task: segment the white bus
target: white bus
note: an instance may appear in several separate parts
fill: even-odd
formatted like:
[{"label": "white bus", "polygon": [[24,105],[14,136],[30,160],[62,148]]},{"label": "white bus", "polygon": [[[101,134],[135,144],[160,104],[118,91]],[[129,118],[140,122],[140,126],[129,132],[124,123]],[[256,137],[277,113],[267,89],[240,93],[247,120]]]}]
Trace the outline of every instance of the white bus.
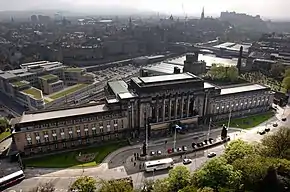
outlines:
[{"label": "white bus", "polygon": [[174,162],[172,158],[168,158],[164,159],[152,161],[149,161],[144,163],[145,171],[147,172],[159,170],[173,168],[174,164]]},{"label": "white bus", "polygon": [[25,177],[24,173],[21,169],[20,171],[18,171],[4,177],[0,178],[0,191],[2,191],[7,188],[13,185],[19,181],[23,180]]}]

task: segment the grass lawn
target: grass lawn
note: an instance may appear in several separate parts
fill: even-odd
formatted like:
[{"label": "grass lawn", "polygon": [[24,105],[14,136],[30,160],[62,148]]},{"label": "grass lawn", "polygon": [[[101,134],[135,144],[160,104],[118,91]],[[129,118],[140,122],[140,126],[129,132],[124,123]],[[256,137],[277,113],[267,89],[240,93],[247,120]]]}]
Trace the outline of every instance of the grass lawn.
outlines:
[{"label": "grass lawn", "polygon": [[6,137],[10,135],[11,135],[10,131],[6,132],[4,132],[0,134],[0,141]]},{"label": "grass lawn", "polygon": [[[77,151],[68,152],[37,158],[32,159],[24,160],[26,166],[35,167],[54,168],[58,168],[79,167],[88,167],[95,166],[102,162],[105,157],[112,152],[118,149],[127,145],[127,144],[128,143],[125,142],[121,143],[115,143],[103,146],[98,147],[94,147],[86,149],[77,150]],[[90,162],[84,163],[79,162],[76,158],[77,158],[80,153],[83,154],[88,153],[92,153],[96,154],[96,155],[95,159]]]},{"label": "grass lawn", "polygon": [[[233,127],[245,129],[249,129],[259,125],[260,124],[264,122],[274,116],[274,112],[266,112],[268,113],[259,114],[246,117],[242,118],[235,118],[231,119],[230,123],[230,127]],[[226,121],[222,121],[224,122],[218,122],[217,124],[218,126],[222,126],[223,124],[227,125],[228,122]]]},{"label": "grass lawn", "polygon": [[79,84],[72,86],[62,91],[56,93],[49,97],[50,98],[54,100],[65,96],[77,91],[78,90],[88,86],[88,84]]},{"label": "grass lawn", "polygon": [[32,96],[36,99],[41,99],[42,97],[41,91],[33,87],[32,87],[28,89],[21,91]]}]

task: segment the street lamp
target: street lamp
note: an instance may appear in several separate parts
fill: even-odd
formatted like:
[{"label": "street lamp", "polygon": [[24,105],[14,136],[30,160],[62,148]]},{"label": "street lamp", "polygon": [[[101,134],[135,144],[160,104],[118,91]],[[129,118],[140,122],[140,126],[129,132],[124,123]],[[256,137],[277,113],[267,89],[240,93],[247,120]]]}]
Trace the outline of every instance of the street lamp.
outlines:
[{"label": "street lamp", "polygon": [[182,130],[182,127],[181,127],[177,125],[175,125],[174,128],[174,140],[173,145],[174,143],[173,147],[174,151],[176,148],[176,143],[177,131],[175,130],[179,129],[177,130]]},{"label": "street lamp", "polygon": [[208,131],[207,138],[207,140],[209,140],[211,128],[212,118],[210,118]]},{"label": "street lamp", "polygon": [[230,126],[231,116],[233,104],[230,104],[230,111],[229,115],[228,124],[227,128],[229,129]]},{"label": "street lamp", "polygon": [[[82,174],[84,174],[84,167],[82,162]],[[80,158],[82,154],[82,153],[80,151],[79,156]]]},{"label": "street lamp", "polygon": [[16,156],[18,157],[18,162],[19,160],[21,170],[23,170],[24,169],[22,159],[20,154],[19,152]]}]

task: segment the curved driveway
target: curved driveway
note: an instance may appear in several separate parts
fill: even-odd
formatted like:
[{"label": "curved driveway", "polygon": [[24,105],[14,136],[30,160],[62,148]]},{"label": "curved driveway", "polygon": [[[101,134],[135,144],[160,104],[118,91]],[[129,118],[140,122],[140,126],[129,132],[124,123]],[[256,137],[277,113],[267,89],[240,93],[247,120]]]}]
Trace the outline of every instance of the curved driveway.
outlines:
[{"label": "curved driveway", "polygon": [[[28,178],[18,185],[13,187],[14,190],[24,192],[29,190],[32,186],[36,186],[38,183],[53,182],[57,190],[55,191],[66,191],[71,183],[78,177],[82,175],[87,175],[92,177],[105,179],[120,178],[128,176],[132,177],[134,182],[134,186],[139,186],[147,179],[154,179],[166,177],[169,173],[167,171],[163,171],[152,174],[146,174],[138,170],[138,161],[135,168],[131,159],[134,152],[140,152],[141,145],[137,146],[124,148],[118,150],[109,155],[104,161],[106,162],[97,167],[82,169],[65,169],[61,170],[51,169],[28,169],[25,171]],[[250,142],[258,141],[264,137],[256,133],[258,130],[268,125],[278,121],[279,127],[290,124],[289,118],[290,110],[283,115],[287,117],[287,122],[280,122],[281,114],[280,114],[266,122],[248,131],[239,131],[239,129],[235,129],[235,131],[230,133],[231,138],[234,139],[240,138]],[[194,159],[192,164],[186,166],[192,171],[201,166],[207,159],[206,155],[208,151],[205,151],[200,153],[187,155],[188,157]],[[162,150],[164,151],[172,145],[172,141],[168,141],[166,148],[164,142],[152,143],[149,146],[149,150]],[[177,147],[184,145],[190,146],[190,145],[194,138],[177,139]],[[223,153],[224,145],[209,149],[215,152],[219,155]],[[277,130],[277,128],[272,128],[271,132]],[[213,134],[219,135],[219,131]],[[174,160],[179,160],[177,156]],[[214,138],[214,135],[210,136]],[[181,163],[177,163],[178,166]]]}]

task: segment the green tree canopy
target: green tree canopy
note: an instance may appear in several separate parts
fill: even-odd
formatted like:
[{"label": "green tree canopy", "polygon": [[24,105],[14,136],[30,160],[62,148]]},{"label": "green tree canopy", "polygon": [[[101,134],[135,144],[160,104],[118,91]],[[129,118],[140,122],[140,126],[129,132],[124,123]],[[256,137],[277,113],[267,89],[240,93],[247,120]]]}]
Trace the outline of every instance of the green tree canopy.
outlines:
[{"label": "green tree canopy", "polygon": [[152,191],[153,192],[170,192],[170,185],[168,179],[169,178],[164,178],[166,179],[159,179],[154,182],[154,187]]},{"label": "green tree canopy", "polygon": [[285,89],[288,90],[290,89],[290,76],[286,76],[286,78],[285,76],[282,82],[283,89],[284,87]]},{"label": "green tree canopy", "polygon": [[271,67],[270,71],[271,75],[275,78],[279,78],[282,77],[283,74],[284,76],[285,70],[284,64],[283,66],[281,63],[275,63],[277,64],[273,64]]},{"label": "green tree canopy", "polygon": [[87,192],[95,192],[97,188],[96,187],[97,183],[95,179],[93,177],[83,176],[84,177],[80,177],[71,185],[70,190],[70,191]]},{"label": "green tree canopy", "polygon": [[101,192],[133,192],[133,187],[130,183],[125,180],[115,180],[105,181],[103,180],[100,182],[101,186],[100,190],[97,191]]},{"label": "green tree canopy", "polygon": [[190,184],[191,174],[190,176],[190,171],[184,166],[176,166],[175,168],[169,171],[169,175],[168,179],[169,185],[169,191],[170,191],[174,192],[184,188]]},{"label": "green tree canopy", "polygon": [[238,69],[234,66],[229,66],[231,67],[215,64],[214,63],[209,71],[208,70],[207,76],[208,76],[213,80],[220,80],[235,81],[237,80],[239,76]]},{"label": "green tree canopy", "polygon": [[222,157],[218,157],[220,158],[215,158],[209,161],[199,170],[193,175],[194,177],[193,181],[194,180],[196,185],[201,188],[204,187],[210,187],[217,191],[221,188],[223,187],[236,188],[240,186],[241,175],[239,171],[234,170],[234,167],[226,162],[226,159]]},{"label": "green tree canopy", "polygon": [[265,176],[269,167],[273,164],[272,163],[269,158],[264,157],[258,155],[254,155],[239,159],[238,159],[232,163],[235,170],[240,170],[242,174],[242,182],[245,186],[246,189],[254,189],[259,186],[257,186],[258,182],[260,182]]},{"label": "green tree canopy", "polygon": [[261,144],[261,155],[262,155],[279,158],[283,159],[284,158],[290,160],[290,129],[285,127],[283,127],[279,129],[274,133],[263,138]]},{"label": "green tree canopy", "polygon": [[254,149],[253,145],[250,144],[243,141],[239,139],[234,141],[233,141],[229,143],[229,144],[225,150],[224,156],[228,163],[232,164],[235,160],[244,158],[246,156],[251,155],[254,153]]}]

